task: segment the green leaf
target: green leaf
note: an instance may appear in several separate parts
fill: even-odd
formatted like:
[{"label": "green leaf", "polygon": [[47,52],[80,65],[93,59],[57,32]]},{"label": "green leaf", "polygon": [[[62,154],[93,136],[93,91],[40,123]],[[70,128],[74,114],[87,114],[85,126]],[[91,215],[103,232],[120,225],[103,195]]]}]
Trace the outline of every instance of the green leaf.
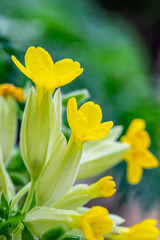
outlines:
[{"label": "green leaf", "polygon": [[26,227],[22,230],[22,240],[34,240],[33,236],[32,235]]},{"label": "green leaf", "polygon": [[[53,239],[55,240],[62,236],[66,231],[66,229],[62,226],[58,226],[58,227],[51,229],[45,232],[42,236],[42,240],[53,240]],[[26,240],[28,240],[27,238]]]},{"label": "green leaf", "polygon": [[7,201],[4,195],[4,194],[1,195],[0,206],[0,217],[3,219],[7,219],[9,214],[9,206]]},{"label": "green leaf", "polygon": [[75,91],[68,93],[70,94],[63,95],[62,101],[62,105],[66,107],[67,105],[68,100],[73,97],[75,97],[77,101],[78,102],[82,101],[86,101],[90,96],[90,94],[88,90],[86,89],[83,89]]},{"label": "green leaf", "polygon": [[18,226],[19,221],[21,221],[25,219],[25,214],[21,214],[21,213],[19,210],[17,213],[13,213],[12,211],[10,218],[8,218],[5,222],[4,220],[1,224],[0,222],[0,235],[4,235],[7,236],[11,233],[12,233],[14,229]]}]

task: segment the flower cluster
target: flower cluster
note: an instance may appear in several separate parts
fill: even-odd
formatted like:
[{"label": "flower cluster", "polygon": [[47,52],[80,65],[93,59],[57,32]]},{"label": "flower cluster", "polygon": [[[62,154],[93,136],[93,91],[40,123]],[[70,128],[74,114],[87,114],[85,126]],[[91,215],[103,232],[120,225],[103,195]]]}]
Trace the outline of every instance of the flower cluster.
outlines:
[{"label": "flower cluster", "polygon": [[[27,51],[25,57],[25,67],[12,55],[12,59],[16,66],[29,78],[36,84],[36,88],[32,87],[27,98],[22,120],[20,134],[20,148],[24,163],[30,175],[30,182],[16,193],[13,183],[5,167],[9,163],[16,136],[15,132],[17,121],[16,115],[17,107],[16,100],[22,103],[25,99],[24,90],[17,88],[12,85],[6,84],[0,86],[0,114],[1,118],[0,125],[0,178],[2,187],[1,192],[2,196],[0,206],[6,205],[8,209],[8,214],[0,224],[0,235],[4,236],[8,239],[28,239],[23,236],[28,236],[28,238],[45,240],[50,239],[79,239],[81,238],[91,240],[115,239],[134,240],[138,239],[145,240],[149,239],[156,240],[159,234],[155,220],[147,220],[130,228],[118,226],[125,222],[121,217],[109,213],[106,208],[99,206],[95,206],[90,209],[84,206],[89,200],[100,197],[107,198],[112,197],[116,191],[116,184],[111,176],[107,176],[90,185],[86,184],[74,184],[76,180],[80,180],[95,176],[113,167],[125,159],[128,165],[127,175],[129,183],[134,184],[139,182],[142,175],[142,168],[153,168],[158,166],[158,160],[148,150],[150,143],[150,139],[148,133],[144,130],[145,124],[143,120],[139,119],[135,119],[131,124],[125,136],[121,137],[121,142],[116,141],[122,130],[122,126],[117,126],[113,127],[113,121],[102,122],[102,111],[100,106],[91,101],[84,103],[78,110],[76,96],[73,91],[67,105],[67,114],[68,124],[71,130],[70,137],[68,141],[63,131],[62,124],[62,97],[60,87],[71,82],[83,72],[83,68],[81,68],[79,63],[69,59],[64,59],[55,63],[54,64],[50,54],[40,47],[30,47]],[[24,199],[22,210],[14,214],[17,224],[13,224],[12,216],[19,208],[19,200]],[[24,197],[28,191],[27,198]],[[63,231],[61,227],[66,227]],[[35,205],[32,203],[34,198]],[[8,111],[4,111],[7,107]]]}]

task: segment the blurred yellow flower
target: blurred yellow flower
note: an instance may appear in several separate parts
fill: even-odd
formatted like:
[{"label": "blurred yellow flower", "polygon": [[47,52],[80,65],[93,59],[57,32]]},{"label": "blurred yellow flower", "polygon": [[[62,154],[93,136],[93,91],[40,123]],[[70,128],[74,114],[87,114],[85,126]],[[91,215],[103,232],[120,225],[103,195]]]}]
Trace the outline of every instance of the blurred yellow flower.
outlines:
[{"label": "blurred yellow flower", "polygon": [[94,198],[99,197],[103,197],[108,198],[112,196],[113,196],[116,191],[115,186],[116,188],[116,185],[114,181],[113,182],[113,177],[109,176],[107,176],[100,179],[100,180],[93,184],[88,187],[84,192],[84,193],[88,193],[89,194]]},{"label": "blurred yellow flower", "polygon": [[143,172],[143,168],[149,169],[152,168],[158,167],[159,163],[155,156],[149,151],[148,150],[148,146],[149,148],[151,142],[150,139],[149,135],[145,129],[145,121],[141,119],[134,119],[131,123],[125,135],[121,137],[121,142],[130,144],[130,148],[123,156],[124,158],[128,164],[127,169],[127,177],[130,184],[137,184],[140,180],[142,176]]},{"label": "blurred yellow flower", "polygon": [[75,98],[71,98],[68,102],[67,107],[67,116],[69,125],[72,131],[72,134],[78,139],[82,140],[83,142],[102,139],[107,136],[111,129],[113,125],[112,121],[101,123],[102,119],[102,112],[100,106],[90,101],[82,105],[78,111],[77,108],[77,103]]},{"label": "blurred yellow flower", "polygon": [[53,90],[52,92],[58,87],[65,85],[71,82],[83,72],[83,68],[80,68],[80,64],[77,62],[73,62],[73,60],[67,58],[62,60],[55,63],[53,63],[53,61],[49,53],[42,48],[40,47],[35,48],[33,46],[29,48],[28,49],[25,55],[25,66],[24,66],[13,56],[12,55],[12,59],[16,66],[29,78],[38,86],[40,86],[48,90]]},{"label": "blurred yellow flower", "polygon": [[81,223],[83,232],[85,236],[88,240],[102,240],[104,239],[103,235],[108,233],[112,230],[113,224],[112,220],[108,217],[109,212],[108,211],[108,210],[103,207],[98,206],[94,206],[85,214],[83,215]]},{"label": "blurred yellow flower", "polygon": [[140,223],[133,226],[129,228],[125,227],[119,227],[121,234],[113,237],[112,239],[119,240],[156,240],[158,239],[159,231],[156,227],[157,221],[153,219],[147,219],[149,220],[145,220]]},{"label": "blurred yellow flower", "polygon": [[5,97],[9,95],[13,96],[17,101],[21,103],[25,101],[25,97],[24,90],[21,88],[15,87],[14,85],[10,84],[1,84],[0,87],[0,95],[4,96]]}]

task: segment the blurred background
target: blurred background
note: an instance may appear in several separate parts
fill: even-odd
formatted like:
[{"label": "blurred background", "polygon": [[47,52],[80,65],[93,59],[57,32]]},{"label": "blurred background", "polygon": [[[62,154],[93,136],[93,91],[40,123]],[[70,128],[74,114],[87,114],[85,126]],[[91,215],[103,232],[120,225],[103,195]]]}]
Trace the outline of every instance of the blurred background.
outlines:
[{"label": "blurred background", "polygon": [[[55,61],[68,57],[80,62],[84,69],[84,73],[80,77],[70,84],[62,88],[63,93],[78,89],[87,88],[91,95],[92,100],[101,105],[103,112],[103,120],[113,120],[115,125],[122,124],[125,131],[132,119],[137,118],[142,118],[146,120],[147,128],[152,140],[151,150],[160,160],[160,49],[160,1],[142,0],[110,0],[106,1],[98,0],[20,0],[0,0],[0,83],[9,82],[13,83],[17,86],[23,87],[28,80],[26,76],[19,72],[11,61],[11,55],[14,54],[20,61],[24,63],[24,55],[28,47],[32,45],[44,47],[52,56]],[[101,204],[107,207],[111,212],[116,213],[127,219],[126,225],[134,224],[145,218],[154,217],[160,220],[160,169],[146,170],[141,183],[137,186],[131,186],[127,183],[126,176],[126,164],[124,162],[105,174],[111,174],[114,178],[117,184],[117,194],[107,201],[97,200],[96,204]],[[15,170],[11,165],[9,171]],[[89,205],[95,204],[93,201]]]}]

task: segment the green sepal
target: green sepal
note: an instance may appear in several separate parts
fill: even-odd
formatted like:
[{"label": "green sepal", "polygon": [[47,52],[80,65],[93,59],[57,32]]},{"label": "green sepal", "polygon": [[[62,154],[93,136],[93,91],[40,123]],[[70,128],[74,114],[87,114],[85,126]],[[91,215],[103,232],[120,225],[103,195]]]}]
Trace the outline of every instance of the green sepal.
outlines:
[{"label": "green sepal", "polygon": [[56,203],[55,203],[51,206],[55,208],[65,209],[69,209],[74,210],[78,209],[84,205],[90,200],[91,200],[91,195],[84,193],[83,193],[86,189],[89,186],[86,184],[76,184],[76,185],[72,187],[68,193],[61,199]]},{"label": "green sepal", "polygon": [[36,194],[37,204],[40,206],[44,205],[51,206],[65,195],[70,189],[75,181],[79,167],[81,157],[83,149],[83,145],[82,143],[78,144],[75,140],[76,139],[70,139],[70,140],[66,147],[66,141],[65,137],[61,134],[59,137],[59,140],[55,143],[55,147],[50,159],[43,170],[43,171],[38,181],[37,187],[36,190]]}]

